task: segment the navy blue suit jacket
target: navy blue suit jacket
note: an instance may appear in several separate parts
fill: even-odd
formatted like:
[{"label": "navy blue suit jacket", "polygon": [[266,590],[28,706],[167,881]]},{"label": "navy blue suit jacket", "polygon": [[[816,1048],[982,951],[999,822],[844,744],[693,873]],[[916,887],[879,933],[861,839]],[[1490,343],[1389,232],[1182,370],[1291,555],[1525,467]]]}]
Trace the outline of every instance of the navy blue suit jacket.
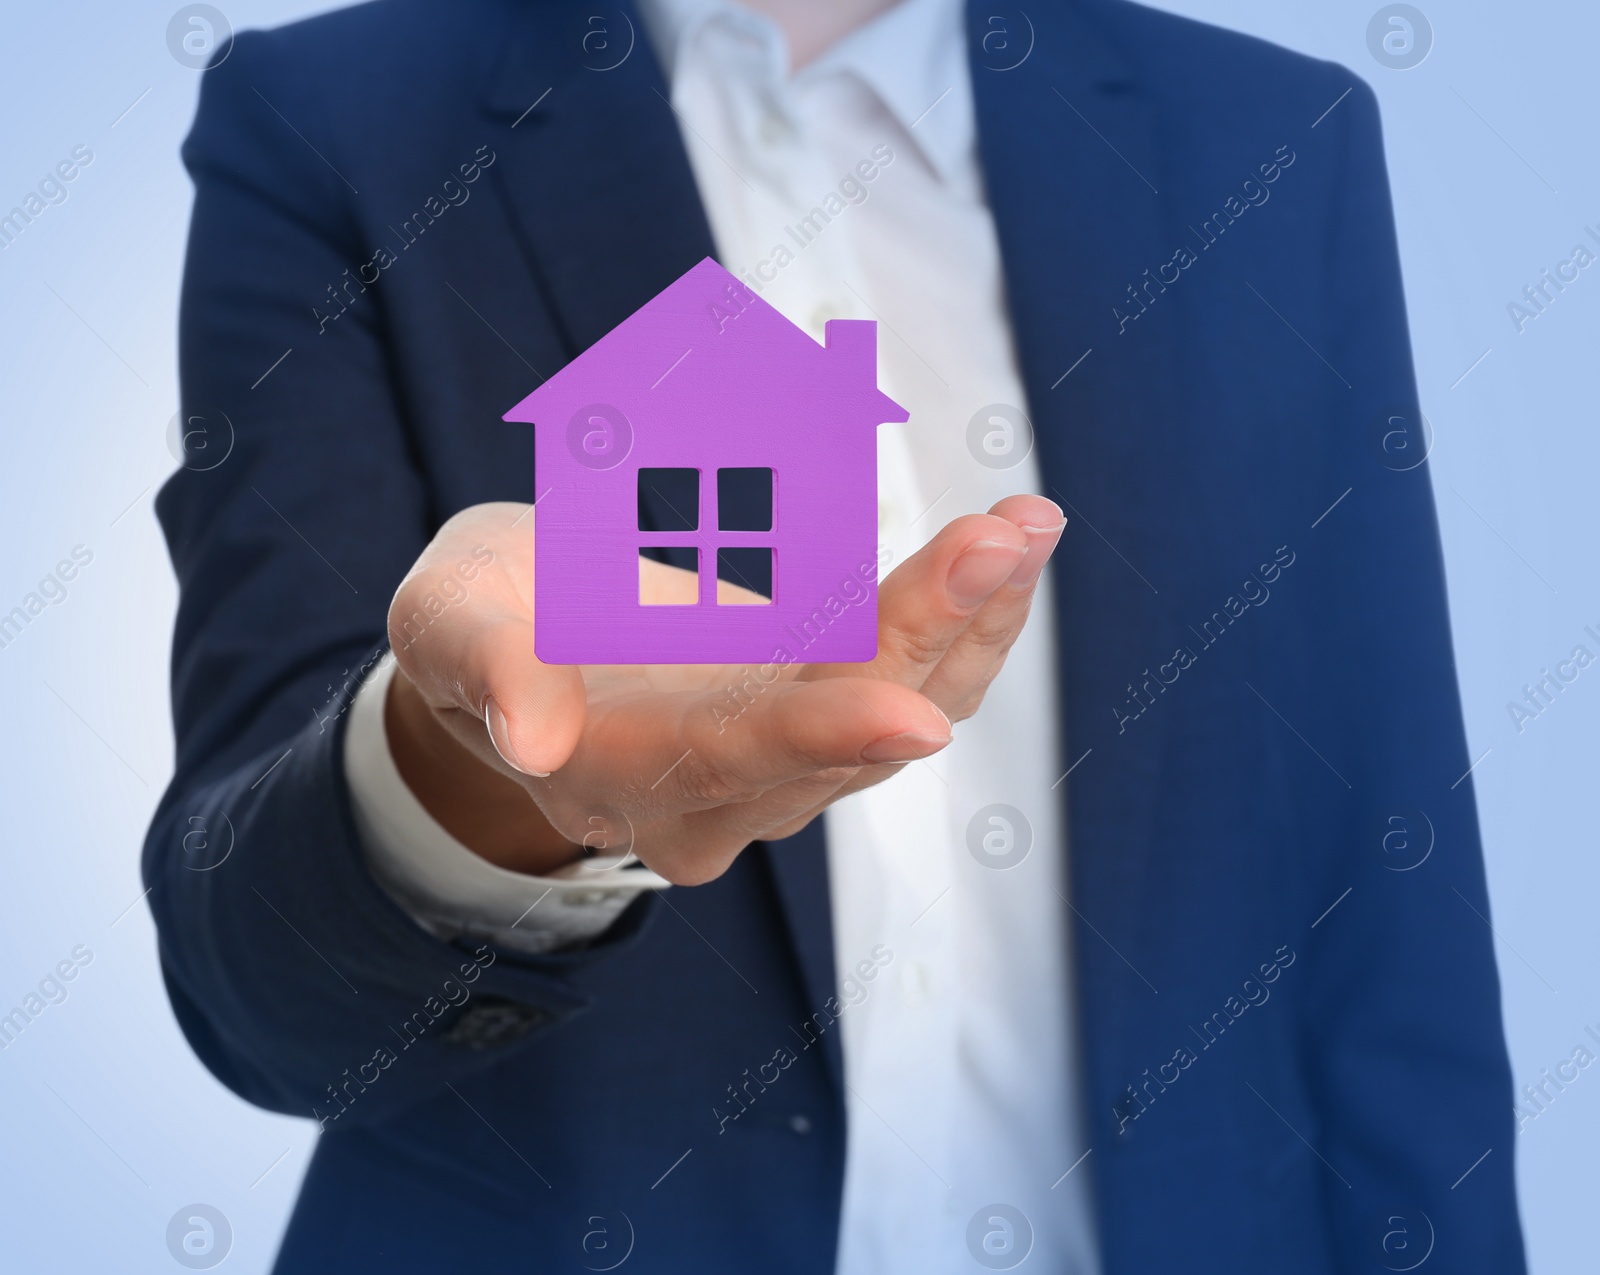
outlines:
[{"label": "navy blue suit jacket", "polygon": [[[827,1273],[834,1256],[846,1139],[822,831],[751,849],[717,882],[638,903],[591,949],[534,958],[435,940],[397,908],[366,872],[339,760],[348,683],[382,646],[390,593],[445,517],[476,502],[534,498],[533,433],[499,415],[714,247],[657,66],[642,40],[615,70],[597,72],[582,45],[591,8],[563,2],[385,0],[238,41],[205,81],[185,156],[197,189],[182,303],[181,368],[191,454],[157,502],[182,590],[173,663],[178,763],[144,856],[171,1003],[193,1047],[221,1080],[250,1102],[324,1123],[282,1251],[281,1271],[593,1269],[634,1234],[631,1270]],[[1041,1],[1027,10],[1032,50],[994,38],[986,7],[968,15],[980,144],[1043,475],[1071,519],[1054,564],[1075,944],[1091,1173],[1106,1275],[1176,1270],[1312,1274],[1406,1267],[1432,1243],[1429,1269],[1511,1275],[1524,1267],[1514,1202],[1510,1084],[1428,468],[1419,466],[1416,400],[1375,98],[1348,70],[1116,0]],[[219,867],[195,862],[199,826],[233,846]]]}]

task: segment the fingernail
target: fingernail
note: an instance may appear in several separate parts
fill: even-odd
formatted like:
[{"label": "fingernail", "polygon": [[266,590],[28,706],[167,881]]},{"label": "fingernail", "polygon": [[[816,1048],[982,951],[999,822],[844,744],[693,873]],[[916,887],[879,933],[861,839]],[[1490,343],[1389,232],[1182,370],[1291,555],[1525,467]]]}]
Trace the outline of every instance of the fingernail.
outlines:
[{"label": "fingernail", "polygon": [[1037,582],[1048,560],[1066,525],[1065,521],[1053,527],[1022,526],[1022,530],[1027,538],[1027,553],[1009,577],[1007,583],[1018,590],[1029,588]]},{"label": "fingernail", "polygon": [[962,608],[980,606],[1019,566],[1019,550],[1012,546],[984,539],[975,543],[959,556],[950,569],[947,581],[947,589],[953,601]]},{"label": "fingernail", "polygon": [[510,743],[509,724],[503,712],[491,696],[485,699],[484,715],[487,731],[497,753],[506,764],[519,772],[537,777],[548,777],[548,772],[539,772],[528,767],[517,759]]},{"label": "fingernail", "polygon": [[860,758],[866,763],[891,763],[915,760],[932,754],[950,743],[950,736],[937,737],[917,732],[907,732],[876,740],[862,749]]}]

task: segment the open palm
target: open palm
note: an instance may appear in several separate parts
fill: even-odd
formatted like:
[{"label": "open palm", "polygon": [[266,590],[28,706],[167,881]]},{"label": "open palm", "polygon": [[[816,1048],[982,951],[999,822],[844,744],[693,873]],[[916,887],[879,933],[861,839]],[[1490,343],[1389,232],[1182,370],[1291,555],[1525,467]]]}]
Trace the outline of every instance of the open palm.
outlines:
[{"label": "open palm", "polygon": [[[437,820],[472,849],[504,867],[542,873],[597,850],[631,849],[647,866],[677,884],[697,884],[719,876],[749,842],[792,835],[840,796],[885,779],[902,764],[933,754],[950,742],[952,724],[974,713],[1026,620],[1038,578],[1065,525],[1060,509],[1043,497],[1020,495],[1001,500],[988,514],[958,517],[882,582],[879,597],[879,653],[866,664],[562,666],[542,663],[533,655],[536,510],[510,502],[472,506],[446,523],[399,588],[390,611],[391,640],[398,664],[385,720],[400,773]],[[652,561],[641,568],[643,600],[667,602],[693,596],[693,574]],[[484,562],[454,604],[420,628],[406,624],[465,561]],[[743,591],[719,581],[725,601]]]}]

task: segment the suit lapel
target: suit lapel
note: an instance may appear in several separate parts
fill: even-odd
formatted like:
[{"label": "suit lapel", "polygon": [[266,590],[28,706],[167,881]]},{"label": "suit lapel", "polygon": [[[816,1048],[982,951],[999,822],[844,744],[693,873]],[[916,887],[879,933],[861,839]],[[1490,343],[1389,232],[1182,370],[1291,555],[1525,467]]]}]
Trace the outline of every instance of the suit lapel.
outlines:
[{"label": "suit lapel", "polygon": [[980,144],[1004,265],[1011,313],[1046,489],[1068,513],[1069,525],[1053,564],[1066,754],[1075,767],[1066,786],[1073,908],[1084,923],[1073,923],[1089,1099],[1097,1133],[1122,1082],[1115,1052],[1134,1016],[1153,1010],[1155,992],[1143,975],[1158,939],[1149,902],[1153,833],[1171,705],[1158,702],[1132,721],[1129,688],[1170,657],[1176,622],[1161,591],[1165,524],[1160,477],[1174,455],[1160,431],[1175,420],[1168,350],[1152,324],[1120,333],[1113,306],[1129,311],[1128,287],[1171,256],[1152,106],[1095,25],[1095,3],[1031,7],[1031,52],[1020,64],[1001,70],[1022,47],[1018,32],[1006,43],[994,37],[992,7],[969,3],[968,26]]},{"label": "suit lapel", "polygon": [[[605,40],[618,53],[631,38],[631,52],[610,70],[594,69],[614,56],[596,48],[591,6],[529,4],[524,10],[486,99],[486,110],[505,124],[496,168],[536,286],[560,327],[569,358],[575,357],[700,260],[717,254],[660,69],[631,6],[611,9]],[[821,820],[793,838],[752,849],[766,859],[810,1013],[836,995],[828,873]],[[834,1084],[843,1078],[838,1031],[820,1037]]]},{"label": "suit lapel", "polygon": [[[613,10],[604,56],[596,56],[592,9],[574,4],[528,5],[524,11],[485,103],[489,113],[508,123],[496,168],[535,281],[560,326],[569,358],[576,356],[703,258],[716,253],[660,69],[630,4]],[[632,51],[611,69],[595,69],[604,64],[626,39]]]}]

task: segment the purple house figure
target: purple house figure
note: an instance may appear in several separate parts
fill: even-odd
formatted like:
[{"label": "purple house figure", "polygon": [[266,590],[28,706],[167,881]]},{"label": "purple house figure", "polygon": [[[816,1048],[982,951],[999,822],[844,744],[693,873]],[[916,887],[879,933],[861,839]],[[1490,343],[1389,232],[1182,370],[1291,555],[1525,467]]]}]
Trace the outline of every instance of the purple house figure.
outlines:
[{"label": "purple house figure", "polygon": [[[694,267],[513,408],[503,419],[534,424],[537,485],[535,573],[536,654],[549,663],[719,663],[863,662],[877,654],[876,428],[908,419],[907,411],[876,388],[876,323],[833,319],[821,346],[709,258]],[[643,605],[640,597],[641,549],[687,549],[698,563],[698,601],[676,605]],[[771,581],[767,604],[718,604],[718,573],[726,580]],[[642,510],[666,504],[671,530],[645,529]]]}]

